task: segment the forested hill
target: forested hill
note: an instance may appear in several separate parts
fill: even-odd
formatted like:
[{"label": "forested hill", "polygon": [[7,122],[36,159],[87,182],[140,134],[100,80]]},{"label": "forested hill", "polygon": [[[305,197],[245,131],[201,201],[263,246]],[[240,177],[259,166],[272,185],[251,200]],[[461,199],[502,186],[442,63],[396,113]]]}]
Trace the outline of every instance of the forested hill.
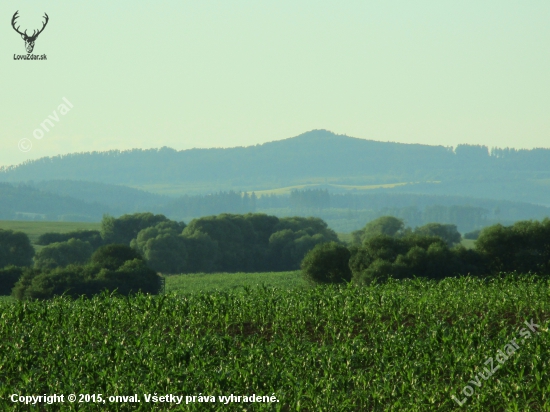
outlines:
[{"label": "forested hill", "polygon": [[322,130],[305,133],[296,137],[255,146],[220,149],[194,149],[179,151],[165,147],[159,149],[78,153],[29,161],[19,165],[0,169],[0,180],[25,181],[39,178],[46,180],[70,178],[74,180],[99,181],[105,183],[138,185],[145,183],[155,183],[180,181],[245,180],[256,181],[274,178],[294,180],[303,178],[363,176],[375,174],[408,173],[421,169],[425,172],[446,168],[455,157],[452,149],[439,146],[411,145],[379,142],[338,135]]},{"label": "forested hill", "polygon": [[[315,130],[296,137],[254,146],[223,149],[195,149],[179,151],[164,147],[159,149],[78,153],[30,161],[14,166],[0,168],[0,180],[13,182],[35,180],[73,179],[145,187],[168,185],[185,187],[183,192],[201,191],[206,192],[229,189],[242,190],[258,190],[298,184],[326,182],[353,185],[394,182],[416,182],[439,181],[444,184],[428,188],[434,194],[449,181],[477,181],[476,192],[468,192],[468,184],[456,194],[471,196],[485,195],[484,181],[493,188],[502,186],[493,197],[530,201],[550,204],[550,199],[531,197],[550,181],[550,149],[523,150],[503,149],[489,149],[484,146],[459,145],[454,151],[451,147],[371,141],[339,135],[323,130]],[[510,192],[508,185],[516,187],[512,198],[505,195]]]},{"label": "forested hill", "polygon": [[88,203],[102,204],[107,206],[105,212],[111,210],[115,213],[126,213],[137,212],[145,210],[157,210],[159,206],[174,200],[170,197],[156,194],[126,186],[83,181],[63,180],[52,180],[48,181],[37,181],[29,182],[25,185],[41,190],[41,191],[78,199]]}]

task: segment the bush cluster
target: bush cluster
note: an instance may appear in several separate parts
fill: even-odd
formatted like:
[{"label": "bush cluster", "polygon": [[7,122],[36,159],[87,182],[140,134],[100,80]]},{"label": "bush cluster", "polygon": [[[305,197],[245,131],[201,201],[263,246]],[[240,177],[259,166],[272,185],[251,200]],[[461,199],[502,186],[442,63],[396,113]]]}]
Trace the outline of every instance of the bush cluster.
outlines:
[{"label": "bush cluster", "polygon": [[546,274],[550,274],[550,219],[547,218],[541,221],[520,221],[510,226],[506,227],[499,224],[484,228],[476,241],[476,250],[488,259],[488,271],[492,273],[517,271],[525,273],[529,272]]},{"label": "bush cluster", "polygon": [[82,265],[71,264],[65,267],[46,269],[27,268],[23,270],[22,275],[13,288],[13,295],[18,299],[48,299],[58,295],[65,295],[74,297],[83,296],[91,296],[106,290],[111,292],[116,290],[118,294],[127,295],[140,292],[155,294],[159,292],[160,286],[160,278],[155,271],[149,268],[138,253],[126,245],[107,245],[99,248],[92,256],[89,263]]},{"label": "bush cluster", "polygon": [[[163,216],[150,213],[136,213],[118,217],[104,216],[100,231],[87,230],[64,233],[47,233],[40,236],[38,242],[43,247],[34,257],[34,266],[30,268],[34,251],[27,236],[22,233],[0,232],[0,268],[9,265],[30,267],[17,272],[21,278],[13,290],[14,295],[20,299],[35,298],[45,298],[64,293],[72,295],[91,295],[105,289],[128,293],[139,290],[155,293],[158,289],[156,272],[168,274],[172,273],[260,271],[277,271],[298,269],[306,253],[320,243],[337,242],[337,235],[321,219],[296,217],[282,218],[260,214],[224,214],[196,219],[189,224],[173,221]],[[5,291],[14,287],[14,270],[4,275]],[[7,239],[2,244],[2,234]]]},{"label": "bush cluster", "polygon": [[0,293],[12,293],[19,299],[47,298],[64,293],[74,296],[85,295],[90,296],[104,290],[128,294],[140,291],[157,294],[160,282],[157,272],[165,273],[281,271],[301,268],[307,279],[317,283],[339,283],[352,281],[365,284],[387,280],[420,277],[439,279],[449,276],[470,274],[480,276],[514,271],[550,274],[550,218],[540,221],[520,221],[511,226],[494,225],[480,231],[473,250],[459,245],[461,238],[455,225],[432,223],[413,229],[405,227],[404,221],[391,216],[385,216],[368,223],[364,228],[353,233],[353,244],[348,248],[338,241],[336,234],[322,219],[297,217],[279,218],[262,214],[224,214],[195,219],[187,225],[153,213],[138,213],[115,218],[105,215],[100,231],[78,231],[65,234],[47,233],[38,240],[44,247],[36,254],[32,268],[34,250],[27,236],[20,232],[0,230]]},{"label": "bush cluster", "polygon": [[164,221],[139,231],[129,244],[141,253],[152,268],[162,273],[225,272],[247,272],[297,270],[306,253],[318,244],[337,240],[337,234],[327,227],[326,223],[318,218],[305,218],[301,217],[279,218],[262,214],[250,214],[245,215],[227,214],[203,217],[192,221],[183,230],[178,222]]},{"label": "bush cluster", "polygon": [[368,284],[380,281],[384,281],[391,277],[396,279],[411,278],[415,276],[424,277],[431,279],[440,279],[450,276],[464,274],[482,274],[484,266],[476,260],[477,255],[461,246],[452,248],[440,237],[415,234],[411,234],[402,238],[397,238],[385,235],[380,235],[366,240],[361,247],[352,248],[352,255],[349,261],[349,265],[355,281]]},{"label": "bush cluster", "polygon": [[457,229],[457,226],[452,224],[430,223],[413,229],[405,226],[405,222],[401,219],[391,216],[383,216],[366,224],[365,228],[352,232],[353,244],[360,245],[369,239],[380,235],[384,235],[396,238],[400,238],[414,234],[424,236],[435,236],[444,240],[449,248],[461,242],[461,236]]},{"label": "bush cluster", "polygon": [[349,260],[332,258],[335,253],[335,247],[316,248],[306,255],[302,267],[305,275],[319,283],[331,282],[331,273],[350,271],[352,280],[358,283],[368,284],[393,278],[398,279],[417,277],[437,279],[455,275],[469,275],[481,276],[512,272],[550,274],[550,218],[540,221],[520,221],[509,227],[498,225],[487,227],[481,231],[473,249],[468,249],[456,244],[460,238],[452,225],[431,224],[412,230],[405,228],[403,222],[393,217],[383,217],[367,224],[364,229],[354,233],[354,245],[349,248]]},{"label": "bush cluster", "polygon": [[53,232],[45,233],[39,236],[35,244],[46,246],[55,243],[66,242],[72,239],[76,239],[84,242],[88,242],[95,250],[99,247],[104,244],[100,231],[96,230],[79,230],[71,232],[59,233]]},{"label": "bush cluster", "polygon": [[34,261],[34,267],[38,269],[53,269],[59,267],[64,267],[73,264],[83,264],[89,260],[93,252],[93,246],[88,242],[73,238],[66,241],[53,243],[52,243],[40,250],[36,255]]},{"label": "bush cluster", "polygon": [[301,268],[303,272],[310,281],[314,283],[322,283],[326,284],[333,283],[342,283],[351,281],[352,273],[348,264],[351,254],[347,247],[336,242],[330,242],[317,245],[306,255],[301,264]]}]

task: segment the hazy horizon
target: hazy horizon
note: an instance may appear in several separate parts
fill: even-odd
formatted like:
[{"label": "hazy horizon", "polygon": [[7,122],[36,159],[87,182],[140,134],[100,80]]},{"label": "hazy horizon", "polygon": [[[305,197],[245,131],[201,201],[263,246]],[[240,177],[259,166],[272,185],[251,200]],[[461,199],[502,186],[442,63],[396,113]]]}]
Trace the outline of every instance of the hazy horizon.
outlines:
[{"label": "hazy horizon", "polygon": [[[314,129],[370,140],[453,146],[463,143],[516,148],[549,147],[550,119],[547,114],[550,107],[550,55],[544,47],[550,36],[550,3],[539,1],[519,4],[509,1],[498,2],[498,6],[470,1],[447,5],[434,1],[369,3],[355,1],[314,3],[282,1],[250,5],[245,1],[185,3],[171,1],[131,3],[124,0],[114,3],[77,4],[65,1],[36,2],[31,5],[8,0],[0,5],[3,88],[0,165],[18,164],[26,160],[65,153],[168,146],[177,149],[247,146],[293,137]],[[16,9],[19,13],[18,25],[30,32],[41,27],[45,11],[50,21],[35,43],[34,55],[47,54],[47,61],[14,61],[14,55],[26,55],[24,42],[9,24]],[[25,153],[17,146],[25,138],[33,147]],[[41,125],[50,115],[55,119],[47,132]],[[60,104],[65,104],[67,112],[60,115]]]}]

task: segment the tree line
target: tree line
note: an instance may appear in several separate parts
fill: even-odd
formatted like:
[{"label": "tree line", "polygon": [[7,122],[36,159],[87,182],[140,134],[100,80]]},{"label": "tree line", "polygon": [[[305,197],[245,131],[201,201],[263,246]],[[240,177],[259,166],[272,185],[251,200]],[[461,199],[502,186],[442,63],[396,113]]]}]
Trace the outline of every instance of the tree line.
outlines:
[{"label": "tree line", "polygon": [[449,276],[470,275],[483,277],[514,272],[550,275],[550,219],[546,218],[541,221],[520,221],[510,226],[494,225],[484,228],[478,233],[471,234],[477,237],[474,249],[468,249],[458,243],[460,236],[454,225],[431,224],[413,229],[405,227],[402,220],[387,215],[369,223],[361,230],[354,232],[352,245],[347,246],[334,242],[317,246],[306,255],[302,263],[301,268],[311,281],[319,283],[356,282],[362,284],[369,284],[386,281],[390,278],[401,279],[417,276],[433,279],[441,279]]},{"label": "tree line", "polygon": [[189,224],[171,220],[161,214],[137,213],[118,217],[104,216],[100,230],[85,230],[66,233],[44,233],[36,242],[43,247],[36,254],[26,234],[9,230],[0,230],[0,293],[11,293],[19,299],[44,298],[63,293],[76,296],[93,294],[105,289],[127,294],[142,291],[157,293],[160,287],[160,279],[157,273],[241,272],[279,271],[301,269],[311,281],[325,283],[351,281],[366,284],[416,276],[437,279],[458,275],[486,276],[514,272],[550,274],[550,218],[539,221],[520,221],[510,226],[492,225],[470,235],[477,238],[474,249],[468,249],[461,245],[461,236],[454,224],[431,223],[413,228],[406,226],[404,220],[391,216],[383,216],[368,223],[361,229],[353,232],[349,245],[341,241],[322,219],[298,217],[281,218],[264,214],[219,214],[192,220]]},{"label": "tree line", "polygon": [[[367,221],[386,215],[392,215],[404,219],[408,225],[417,226],[432,222],[456,224],[462,233],[497,223],[509,224],[518,220],[543,218],[549,214],[550,208],[539,205],[501,200],[478,199],[456,196],[425,195],[406,193],[390,193],[373,190],[361,193],[333,193],[322,187],[294,190],[287,194],[274,193],[258,196],[255,192],[223,191],[202,195],[186,195],[179,198],[172,198],[122,186],[64,180],[13,185],[0,183],[0,220],[100,221],[103,214],[107,213],[115,216],[147,210],[157,214],[163,214],[171,219],[188,221],[194,218],[225,213],[243,214],[260,212],[280,216],[302,215],[319,217],[327,222],[334,229],[340,232],[348,232],[358,229]],[[418,185],[412,185],[408,190],[412,190]],[[392,191],[401,190],[395,187]]]},{"label": "tree line", "polygon": [[[111,249],[121,253],[128,249],[137,253],[131,259],[140,259],[134,268],[141,274],[144,263],[155,273],[242,272],[297,270],[305,254],[317,244],[338,240],[337,236],[322,219],[298,217],[280,218],[263,214],[220,214],[192,220],[189,225],[168,219],[165,215],[146,213],[137,213],[118,217],[104,216],[100,231],[86,230],[64,233],[46,233],[40,236],[36,243],[44,247],[35,254],[26,234],[9,231],[2,231],[5,235],[4,250],[12,251],[0,255],[0,268],[11,265],[4,278],[8,286],[17,272],[15,266],[30,268],[15,286],[15,291],[39,289],[38,283],[51,292],[41,294],[33,291],[35,297],[45,296],[58,290],[66,280],[73,290],[81,290],[73,282],[77,273],[80,269],[89,279],[81,282],[93,284],[94,291],[100,283],[93,281],[105,268],[95,256],[100,251],[108,247],[120,246],[124,249]],[[16,292],[18,297],[31,296],[26,292]],[[108,270],[118,270],[119,266],[113,266]],[[17,241],[22,246],[13,248]],[[129,270],[125,265],[120,269]]]}]

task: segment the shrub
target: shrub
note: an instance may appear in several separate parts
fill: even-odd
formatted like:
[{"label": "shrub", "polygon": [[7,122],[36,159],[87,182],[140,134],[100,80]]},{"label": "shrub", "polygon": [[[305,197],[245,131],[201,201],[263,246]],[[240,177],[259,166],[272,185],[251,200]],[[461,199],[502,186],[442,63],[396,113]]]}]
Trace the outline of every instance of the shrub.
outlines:
[{"label": "shrub", "polygon": [[131,247],[121,244],[112,244],[108,245],[105,245],[96,250],[91,257],[91,263],[100,267],[115,270],[122,266],[127,261],[136,259],[143,260],[141,254]]},{"label": "shrub", "polygon": [[525,273],[530,272],[542,274],[550,274],[550,219],[546,218],[542,221],[519,221],[510,226],[506,227],[499,224],[484,228],[476,241],[475,250],[482,254],[487,260],[491,273],[519,271]]},{"label": "shrub", "polygon": [[206,261],[203,257],[203,252],[194,244],[196,239],[201,239],[206,238],[212,243],[209,237],[201,232],[197,232],[192,236],[185,236],[181,234],[182,228],[180,224],[172,222],[162,222],[152,227],[147,228],[140,231],[135,239],[131,241],[130,246],[140,252],[149,266],[158,272],[168,274],[183,273],[195,271],[209,271],[211,266],[206,262],[213,262],[215,255],[211,253],[208,255]]},{"label": "shrub", "polygon": [[452,224],[429,223],[423,226],[415,228],[414,233],[419,235],[432,236],[436,236],[442,238],[447,244],[450,247],[461,242],[461,236],[457,229],[457,226]]},{"label": "shrub", "polygon": [[143,260],[139,259],[135,259],[124,262],[121,266],[115,270],[101,269],[98,274],[95,281],[104,289],[111,291],[117,290],[118,294],[127,295],[139,292],[154,294],[158,294],[160,290],[160,278],[155,271],[147,266]]},{"label": "shrub", "polygon": [[62,294],[73,297],[86,296],[90,297],[105,290],[111,292],[116,290],[119,294],[128,295],[139,292],[157,294],[160,290],[160,278],[155,271],[146,266],[145,262],[139,258],[124,262],[116,269],[103,267],[95,264],[81,265],[70,265],[64,268],[42,271],[35,269],[26,269],[13,289],[13,294],[18,300],[33,299],[49,299]]},{"label": "shrub", "polygon": [[173,274],[186,272],[188,260],[188,254],[185,243],[185,239],[181,235],[166,234],[162,234],[154,238],[149,239],[143,248],[144,252],[144,257],[150,267],[159,272],[167,274]]},{"label": "shrub", "polygon": [[[129,245],[132,239],[136,238],[139,232],[144,229],[155,226],[162,222],[171,222],[168,218],[163,215],[155,215],[151,213],[137,213],[133,214],[127,214],[117,218],[109,216],[104,216],[101,225],[101,235],[105,243],[114,244],[122,244]],[[180,225],[179,232],[186,226],[183,222],[179,223],[173,222]]]},{"label": "shrub", "polygon": [[[64,267],[37,269],[26,269],[14,287],[12,293],[17,299],[47,299],[64,294],[75,297],[82,296],[92,296],[104,290],[111,291],[117,290],[119,294],[127,295],[138,292],[157,294],[160,290],[160,278],[154,270],[148,267],[139,253],[128,246],[115,244],[100,247],[92,256],[88,264],[84,265],[70,264]],[[82,241],[72,239],[73,243]]]},{"label": "shrub", "polygon": [[407,233],[404,222],[403,220],[392,216],[382,216],[366,224],[366,226],[359,230],[352,232],[353,243],[356,245],[361,245],[366,240],[380,235],[384,235],[392,237],[400,237]]},{"label": "shrub", "polygon": [[[208,216],[192,220],[181,234],[186,240],[186,247],[189,252],[189,260],[188,267],[200,267],[191,249],[200,249],[203,263],[214,270],[230,272],[245,271],[297,270],[305,254],[317,244],[337,240],[337,236],[335,232],[328,228],[326,223],[318,218],[291,217],[278,219],[277,217],[251,213],[246,215],[230,214],[223,214],[216,216]],[[209,259],[203,254],[211,250],[211,255]],[[203,238],[195,238],[199,233]],[[193,238],[197,240],[188,241]]]},{"label": "shrub", "polygon": [[350,262],[350,267],[352,271],[354,281],[365,284],[370,284],[374,282],[385,281],[389,278],[403,279],[417,276],[433,279],[439,279],[457,274],[474,273],[478,275],[483,268],[479,254],[474,251],[468,251],[462,247],[450,249],[445,241],[437,236],[423,236],[416,234],[409,234],[402,238],[396,238],[383,235],[379,235],[366,240],[362,246],[354,248]]},{"label": "shrub", "polygon": [[349,261],[351,254],[349,250],[343,245],[336,242],[330,242],[317,245],[306,254],[301,264],[301,268],[305,276],[312,282],[325,284],[349,282],[352,274],[349,265]]},{"label": "shrub", "polygon": [[22,232],[17,232],[10,230],[6,230],[0,229],[0,268],[10,265],[21,266],[31,266],[33,257],[35,252],[27,235]]},{"label": "shrub", "polygon": [[70,264],[83,264],[89,260],[93,251],[93,247],[87,242],[74,238],[64,242],[53,243],[45,247],[36,254],[35,261],[35,267],[39,269],[52,269],[58,267],[64,267]]},{"label": "shrub", "polygon": [[72,232],[62,233],[50,232],[40,235],[36,243],[36,244],[40,245],[45,246],[49,245],[53,243],[66,242],[72,239],[77,239],[82,241],[87,242],[92,246],[94,250],[101,246],[103,243],[100,232],[96,230],[78,230]]},{"label": "shrub", "polygon": [[13,296],[20,300],[27,299],[48,299],[58,295],[65,294],[69,296],[91,295],[98,292],[92,289],[93,284],[87,284],[92,279],[90,269],[82,266],[74,265],[70,265],[64,268],[60,267],[52,270],[41,271],[37,269],[29,270],[25,271],[22,276],[13,289]]},{"label": "shrub", "polygon": [[12,265],[0,270],[0,295],[10,295],[15,285],[22,275],[24,269],[21,267],[17,267]]},{"label": "shrub", "polygon": [[269,240],[269,253],[272,270],[282,271],[285,270],[293,270],[300,267],[300,263],[308,252],[313,249],[316,245],[329,242],[324,236],[320,234],[309,235],[306,231],[302,230],[295,232],[290,229],[284,229],[272,234]]},{"label": "shrub", "polygon": [[191,235],[182,235],[189,258],[187,263],[185,272],[189,273],[206,272],[211,272],[215,269],[215,265],[219,252],[218,244],[212,240],[208,235],[200,232],[196,232]]},{"label": "shrub", "polygon": [[352,276],[355,283],[370,285],[377,282],[385,282],[390,278],[395,276],[395,271],[396,267],[391,263],[382,259],[376,259],[367,267],[363,271],[359,272],[353,272]]},{"label": "shrub", "polygon": [[14,286],[12,290],[12,295],[19,300],[23,300],[23,299],[27,298],[27,291],[31,286],[33,279],[43,273],[41,270],[32,268],[25,268],[21,276]]}]

